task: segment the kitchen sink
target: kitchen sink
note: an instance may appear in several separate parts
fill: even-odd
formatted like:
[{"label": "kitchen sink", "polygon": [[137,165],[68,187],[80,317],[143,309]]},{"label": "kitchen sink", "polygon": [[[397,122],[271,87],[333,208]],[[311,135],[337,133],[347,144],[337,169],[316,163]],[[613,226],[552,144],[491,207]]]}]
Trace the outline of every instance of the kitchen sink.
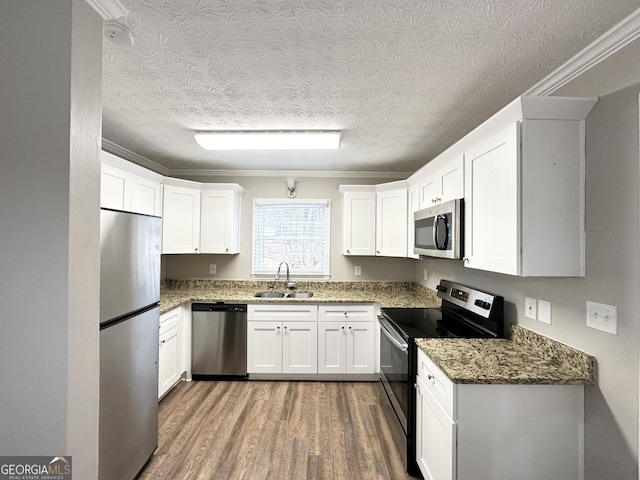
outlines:
[{"label": "kitchen sink", "polygon": [[285,294],[285,298],[309,298],[313,296],[313,292],[291,292]]},{"label": "kitchen sink", "polygon": [[285,292],[267,291],[263,291],[261,292],[257,292],[254,296],[254,297],[265,298],[282,298],[285,296]]},{"label": "kitchen sink", "polygon": [[262,298],[310,298],[313,296],[313,292],[289,292],[267,291],[263,291],[261,292],[257,292],[253,297]]}]

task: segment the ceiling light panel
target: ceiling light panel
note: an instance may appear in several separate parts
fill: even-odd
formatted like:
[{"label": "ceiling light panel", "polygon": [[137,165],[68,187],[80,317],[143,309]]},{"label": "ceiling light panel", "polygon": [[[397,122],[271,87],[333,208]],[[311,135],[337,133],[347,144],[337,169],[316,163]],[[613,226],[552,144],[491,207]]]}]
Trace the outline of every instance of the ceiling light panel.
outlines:
[{"label": "ceiling light panel", "polygon": [[195,134],[194,138],[201,147],[208,150],[300,150],[323,149],[339,149],[341,132],[337,131],[226,131],[224,132],[204,132]]}]

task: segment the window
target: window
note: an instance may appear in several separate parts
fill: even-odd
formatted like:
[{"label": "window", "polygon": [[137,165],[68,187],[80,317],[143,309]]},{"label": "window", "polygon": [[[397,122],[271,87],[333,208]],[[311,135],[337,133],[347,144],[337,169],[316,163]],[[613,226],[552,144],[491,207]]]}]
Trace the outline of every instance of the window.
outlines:
[{"label": "window", "polygon": [[284,261],[289,264],[291,275],[297,277],[325,277],[329,275],[329,223],[330,215],[329,200],[302,200],[256,199],[254,206],[253,248],[252,271],[253,276],[274,276],[280,263]]}]

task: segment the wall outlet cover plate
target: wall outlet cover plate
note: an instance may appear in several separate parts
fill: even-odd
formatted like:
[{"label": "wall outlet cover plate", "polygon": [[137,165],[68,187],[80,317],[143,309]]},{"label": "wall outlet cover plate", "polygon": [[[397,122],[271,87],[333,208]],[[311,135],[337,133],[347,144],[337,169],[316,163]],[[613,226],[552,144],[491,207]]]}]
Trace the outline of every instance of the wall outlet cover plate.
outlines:
[{"label": "wall outlet cover plate", "polygon": [[612,305],[603,304],[595,302],[587,301],[586,304],[586,323],[588,327],[600,330],[613,335],[617,335],[617,307]]},{"label": "wall outlet cover plate", "polygon": [[537,318],[537,300],[529,297],[525,297],[525,316],[532,319],[536,320]]}]

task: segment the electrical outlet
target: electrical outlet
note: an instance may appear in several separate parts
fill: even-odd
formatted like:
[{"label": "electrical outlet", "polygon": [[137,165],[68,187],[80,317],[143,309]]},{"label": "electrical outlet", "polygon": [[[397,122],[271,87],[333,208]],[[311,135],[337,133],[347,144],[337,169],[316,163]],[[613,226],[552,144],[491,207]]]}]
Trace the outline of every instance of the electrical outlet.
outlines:
[{"label": "electrical outlet", "polygon": [[361,274],[361,266],[355,266],[354,273],[356,276],[360,276]]},{"label": "electrical outlet", "polygon": [[586,320],[587,326],[596,329],[615,335],[617,335],[617,307],[610,305],[587,301],[586,304]]},{"label": "electrical outlet", "polygon": [[428,273],[427,269],[424,269],[423,272],[423,278],[424,280],[428,280]]},{"label": "electrical outlet", "polygon": [[537,318],[537,300],[529,297],[525,297],[525,316],[532,319],[536,320]]},{"label": "electrical outlet", "polygon": [[537,311],[538,316],[537,320],[543,323],[551,324],[551,302],[542,300],[538,300]]},{"label": "electrical outlet", "polygon": [[209,274],[214,275],[216,274],[217,268],[216,264],[210,264],[209,267]]}]

